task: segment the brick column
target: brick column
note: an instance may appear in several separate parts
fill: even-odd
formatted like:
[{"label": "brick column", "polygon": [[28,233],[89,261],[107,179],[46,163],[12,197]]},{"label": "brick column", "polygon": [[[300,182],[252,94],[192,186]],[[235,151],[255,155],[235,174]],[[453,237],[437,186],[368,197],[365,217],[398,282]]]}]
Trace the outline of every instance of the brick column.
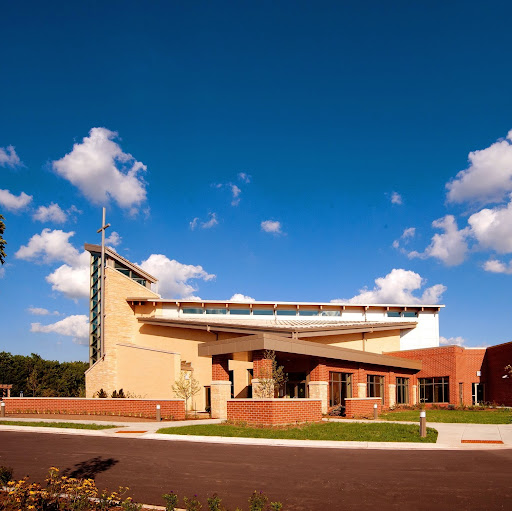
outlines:
[{"label": "brick column", "polygon": [[310,380],[308,385],[309,391],[309,398],[314,399],[320,399],[322,404],[322,414],[328,414],[328,381],[329,375],[326,364],[325,359],[321,358],[314,358],[310,374]]},{"label": "brick column", "polygon": [[260,380],[263,379],[268,380],[272,379],[272,364],[271,360],[265,358],[265,350],[255,350],[253,353],[253,378],[251,383],[253,392],[253,398],[266,397],[268,396],[261,396]]},{"label": "brick column", "polygon": [[227,400],[231,398],[231,383],[229,380],[229,360],[227,356],[223,355],[216,355],[212,357],[212,370],[211,393],[211,414],[212,418],[227,419]]},{"label": "brick column", "polygon": [[267,379],[272,377],[272,364],[270,360],[265,358],[265,352],[262,350],[257,350],[253,352],[253,377],[257,379],[263,378]]}]

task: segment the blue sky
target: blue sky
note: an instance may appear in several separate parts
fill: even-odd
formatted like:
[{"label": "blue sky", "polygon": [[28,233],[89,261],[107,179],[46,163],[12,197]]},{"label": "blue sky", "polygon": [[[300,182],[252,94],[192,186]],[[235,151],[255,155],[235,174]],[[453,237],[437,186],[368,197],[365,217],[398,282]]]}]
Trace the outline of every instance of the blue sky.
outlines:
[{"label": "blue sky", "polygon": [[512,242],[512,139],[511,69],[508,63],[510,4],[470,2],[365,2],[256,2],[68,2],[4,4],[0,24],[0,212],[5,216],[8,259],[0,274],[2,333],[1,349],[63,360],[86,359],[83,242],[98,242],[101,206],[105,204],[119,253],[158,274],[165,296],[228,299],[237,292],[259,300],[328,301],[335,299],[378,301],[436,301],[447,304],[440,317],[441,336],[467,346],[490,345],[508,341]]}]

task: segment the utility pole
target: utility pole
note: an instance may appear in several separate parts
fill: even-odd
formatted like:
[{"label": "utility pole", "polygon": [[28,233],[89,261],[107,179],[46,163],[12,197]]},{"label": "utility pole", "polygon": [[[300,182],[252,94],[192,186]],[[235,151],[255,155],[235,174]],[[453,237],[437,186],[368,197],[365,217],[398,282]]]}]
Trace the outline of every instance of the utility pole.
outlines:
[{"label": "utility pole", "polygon": [[105,315],[105,299],[104,301],[105,293],[105,230],[111,225],[106,223],[106,209],[104,206],[102,209],[102,227],[96,231],[102,234],[101,247],[101,277],[100,300],[100,316],[101,320],[100,325],[100,358],[104,357],[104,337]]}]

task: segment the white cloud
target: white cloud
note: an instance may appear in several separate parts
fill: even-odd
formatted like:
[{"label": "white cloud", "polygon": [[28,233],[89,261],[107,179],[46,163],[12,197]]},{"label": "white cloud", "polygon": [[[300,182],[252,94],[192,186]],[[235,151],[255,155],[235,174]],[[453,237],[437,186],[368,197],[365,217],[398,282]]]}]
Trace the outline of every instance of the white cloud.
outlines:
[{"label": "white cloud", "polygon": [[278,235],[279,234],[283,234],[282,229],[281,223],[279,221],[267,220],[261,222],[261,230],[265,232],[274,234]]},{"label": "white cloud", "polygon": [[96,204],[105,204],[111,197],[120,207],[129,209],[132,214],[137,212],[137,208],[146,200],[146,185],[141,175],[147,168],[143,163],[135,160],[131,154],[124,153],[121,148],[114,140],[118,138],[118,134],[105,128],[96,127],[91,129],[88,137],[84,137],[83,142],[74,144],[72,151],[59,160],[53,161],[53,167],[56,172],[74,185],[92,202]]},{"label": "white cloud", "polygon": [[90,254],[84,250],[75,260],[72,265],[65,264],[59,267],[46,277],[46,281],[52,285],[52,290],[63,293],[66,297],[74,300],[89,297],[90,263]]},{"label": "white cloud", "polygon": [[198,217],[195,217],[189,224],[191,230],[195,230],[198,225],[202,229],[209,229],[213,227],[219,223],[217,218],[217,214],[215,212],[213,213],[209,213],[209,220],[208,220],[204,222],[200,222]]},{"label": "white cloud", "polygon": [[11,144],[5,148],[0,148],[0,166],[5,167],[9,167],[13,168],[17,166],[22,166],[21,160],[17,154],[16,155],[15,149]]},{"label": "white cloud", "polygon": [[507,206],[500,206],[491,209],[486,208],[470,216],[468,220],[472,233],[478,241],[481,248],[485,248],[492,249],[499,253],[512,253],[512,195],[511,199]]},{"label": "white cloud", "polygon": [[459,336],[455,337],[446,338],[442,336],[440,336],[439,341],[440,341],[440,345],[452,345],[463,346],[466,342],[464,338]]},{"label": "white cloud", "polygon": [[401,238],[403,239],[407,239],[412,238],[415,236],[416,228],[414,227],[409,227],[411,228],[406,228],[403,232]]},{"label": "white cloud", "polygon": [[5,274],[5,269],[4,267],[0,267],[0,279],[4,278]]},{"label": "white cloud", "polygon": [[255,299],[249,296],[241,294],[242,293],[235,293],[229,300],[229,301],[240,302],[253,302],[256,300]]},{"label": "white cloud", "polygon": [[401,195],[397,192],[393,191],[391,197],[391,202],[392,204],[401,205],[403,204],[403,200]]},{"label": "white cloud", "polygon": [[8,211],[16,212],[23,209],[31,202],[33,197],[22,192],[21,192],[19,196],[10,193],[9,190],[4,189],[0,189],[0,205],[4,206]]},{"label": "white cloud", "polygon": [[243,182],[246,184],[248,184],[251,182],[252,178],[252,176],[244,172],[240,172],[239,174],[238,172],[238,178]]},{"label": "white cloud", "polygon": [[[416,229],[415,227],[409,227],[411,228],[406,228],[401,235],[399,240],[394,240],[392,246],[396,249],[400,248],[400,240],[403,240],[406,245],[415,235]],[[402,248],[402,252],[406,252],[403,250]]]},{"label": "white cloud", "polygon": [[422,296],[416,296],[412,293],[421,289],[425,285],[425,280],[418,274],[412,271],[401,269],[393,269],[387,276],[375,279],[375,286],[371,291],[366,288],[360,290],[359,294],[348,300],[340,299],[330,300],[334,303],[380,303],[384,304],[388,303],[407,304],[433,304],[438,303],[447,288],[441,284],[435,285],[424,290]]},{"label": "white cloud", "polygon": [[496,259],[491,259],[486,261],[483,266],[484,270],[488,272],[495,273],[512,274],[512,260],[508,264]]},{"label": "white cloud", "polygon": [[27,260],[42,260],[42,262],[64,261],[69,264],[74,265],[79,257],[79,253],[69,242],[69,238],[75,234],[73,231],[69,232],[65,232],[61,230],[51,230],[45,227],[40,234],[34,234],[26,246],[21,246],[15,254],[15,258]]},{"label": "white cloud", "polygon": [[474,201],[484,203],[500,201],[507,193],[512,191],[512,131],[508,132],[506,139],[499,140],[483,150],[470,152],[468,158],[470,167],[459,172],[455,178],[446,185],[448,192],[447,197],[449,202],[461,203],[467,201]]},{"label": "white cloud", "polygon": [[71,315],[55,323],[47,325],[43,325],[40,323],[31,323],[31,332],[53,333],[73,337],[73,342],[84,345],[88,344],[89,330],[89,323],[87,315]]},{"label": "white cloud", "polygon": [[54,311],[52,312],[47,309],[43,308],[34,307],[30,307],[26,310],[31,314],[36,315],[59,315],[59,311]]},{"label": "white cloud", "polygon": [[67,215],[65,211],[62,210],[58,204],[52,202],[49,206],[40,206],[33,215],[33,219],[42,222],[46,222],[65,223],[67,219]]},{"label": "white cloud", "polygon": [[444,230],[444,233],[434,235],[430,244],[422,254],[414,250],[407,255],[411,258],[420,258],[424,259],[430,257],[436,258],[442,261],[446,266],[454,266],[462,263],[465,259],[468,251],[467,238],[470,233],[468,228],[459,230],[454,215],[448,215],[435,221],[431,224],[435,228]]},{"label": "white cloud", "polygon": [[159,293],[168,298],[197,298],[193,293],[197,291],[196,287],[189,283],[190,280],[197,279],[207,281],[214,279],[215,275],[207,273],[202,266],[198,266],[182,264],[175,260],[171,260],[164,255],[160,254],[151,254],[149,258],[142,262],[139,266],[143,269],[157,278],[158,282]]},{"label": "white cloud", "polygon": [[230,184],[231,191],[232,195],[232,200],[231,205],[233,206],[237,206],[240,202],[240,198],[241,190],[238,186],[234,184]]},{"label": "white cloud", "polygon": [[105,239],[105,243],[110,246],[116,247],[121,244],[122,240],[122,237],[115,231],[114,231]]}]

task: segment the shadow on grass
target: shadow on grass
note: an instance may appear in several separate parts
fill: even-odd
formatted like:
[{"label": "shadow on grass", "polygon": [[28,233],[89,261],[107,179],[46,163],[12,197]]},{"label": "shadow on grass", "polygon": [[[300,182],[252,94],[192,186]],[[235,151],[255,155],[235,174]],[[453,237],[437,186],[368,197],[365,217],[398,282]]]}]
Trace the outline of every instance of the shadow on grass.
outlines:
[{"label": "shadow on grass", "polygon": [[102,459],[100,456],[75,464],[74,469],[68,468],[63,471],[62,475],[75,478],[94,479],[96,475],[102,472],[105,472],[118,463],[118,460],[112,458]]}]

